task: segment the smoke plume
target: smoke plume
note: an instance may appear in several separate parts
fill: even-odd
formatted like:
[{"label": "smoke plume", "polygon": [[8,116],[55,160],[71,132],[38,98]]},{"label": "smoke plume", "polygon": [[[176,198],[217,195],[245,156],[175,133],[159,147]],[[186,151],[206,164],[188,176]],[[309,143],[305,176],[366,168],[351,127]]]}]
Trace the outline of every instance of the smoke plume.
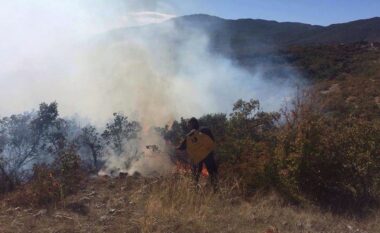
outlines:
[{"label": "smoke plume", "polygon": [[[76,114],[99,126],[108,121],[114,112],[123,112],[131,118],[140,122],[145,129],[154,126],[161,126],[181,117],[200,116],[206,113],[230,111],[234,101],[240,98],[247,99],[253,98],[261,100],[263,106],[268,110],[275,110],[279,108],[284,99],[291,97],[295,90],[287,83],[277,84],[263,78],[258,67],[256,73],[249,72],[235,65],[230,59],[211,52],[209,37],[204,31],[194,29],[184,33],[171,19],[176,15],[175,6],[158,1],[62,1],[32,1],[16,0],[3,3],[0,12],[1,41],[0,46],[0,84],[2,88],[0,95],[0,116],[23,111],[46,101],[58,101],[61,115],[68,116]],[[131,153],[135,151],[142,152],[145,144],[162,144],[156,136],[140,135],[140,140],[125,143]],[[132,155],[116,159],[110,151],[107,166],[122,169],[121,164]],[[162,164],[149,159],[142,159],[131,167],[137,169]],[[142,25],[161,22],[167,20],[159,25]],[[169,13],[157,12],[161,10]]]}]

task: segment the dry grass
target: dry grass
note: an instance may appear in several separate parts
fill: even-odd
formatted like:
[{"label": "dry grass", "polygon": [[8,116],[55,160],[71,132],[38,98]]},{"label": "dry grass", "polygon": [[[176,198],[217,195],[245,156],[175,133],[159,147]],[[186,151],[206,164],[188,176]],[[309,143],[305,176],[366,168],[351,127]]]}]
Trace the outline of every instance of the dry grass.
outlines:
[{"label": "dry grass", "polygon": [[158,181],[145,189],[143,195],[134,196],[136,202],[143,203],[143,210],[133,216],[137,221],[142,232],[270,232],[270,229],[275,229],[280,232],[380,232],[380,215],[370,217],[365,220],[357,220],[353,218],[337,216],[322,211],[314,207],[299,208],[289,205],[274,193],[261,193],[248,200],[241,197],[238,182],[222,182],[219,192],[214,194],[209,188],[203,187],[194,190],[191,180],[185,177],[179,178],[170,178]]},{"label": "dry grass", "polygon": [[314,207],[296,207],[288,204],[274,193],[260,193],[248,199],[242,196],[241,188],[236,180],[222,181],[220,185],[220,189],[216,194],[203,182],[201,187],[196,188],[189,177],[183,175],[164,178],[150,179],[129,177],[124,179],[96,178],[89,180],[86,188],[82,190],[76,195],[68,197],[61,206],[54,206],[46,210],[10,207],[5,200],[0,202],[0,233],[29,232],[189,232],[282,232],[362,232],[375,233],[380,232],[380,214],[375,213],[367,218],[361,220],[348,217],[337,216]]}]

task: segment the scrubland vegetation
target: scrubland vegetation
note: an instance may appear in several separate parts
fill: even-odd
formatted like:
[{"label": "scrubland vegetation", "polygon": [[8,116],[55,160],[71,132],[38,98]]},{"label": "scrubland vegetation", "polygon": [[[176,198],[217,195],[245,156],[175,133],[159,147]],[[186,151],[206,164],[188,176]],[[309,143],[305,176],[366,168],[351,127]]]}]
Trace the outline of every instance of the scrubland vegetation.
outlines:
[{"label": "scrubland vegetation", "polygon": [[[92,125],[81,127],[73,120],[59,118],[57,103],[41,104],[37,111],[1,118],[0,123],[0,181],[1,208],[8,217],[0,218],[0,232],[129,232],[380,232],[379,218],[380,182],[380,60],[377,47],[356,44],[349,48],[328,47],[295,48],[293,65],[297,65],[314,78],[311,84],[299,90],[297,97],[278,112],[264,112],[257,100],[238,100],[232,107],[231,114],[208,114],[200,118],[201,125],[210,127],[217,141],[218,146],[216,152],[220,173],[219,191],[215,193],[203,182],[200,187],[195,187],[189,174],[174,173],[164,177],[89,178],[103,166],[102,158],[104,147],[111,148],[120,156],[125,152],[121,142],[138,137],[141,125],[118,113],[101,131]],[[166,140],[176,145],[186,132],[186,119],[179,119],[170,126],[156,128]],[[298,62],[297,53],[307,57]],[[9,221],[16,216],[16,222]]]}]

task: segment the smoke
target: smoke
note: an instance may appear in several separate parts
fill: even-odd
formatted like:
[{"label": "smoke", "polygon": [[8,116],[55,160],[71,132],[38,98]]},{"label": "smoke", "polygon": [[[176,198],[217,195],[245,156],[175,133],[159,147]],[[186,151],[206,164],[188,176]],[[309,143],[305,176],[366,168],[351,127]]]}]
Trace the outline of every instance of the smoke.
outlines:
[{"label": "smoke", "polygon": [[139,138],[126,141],[123,144],[123,150],[126,152],[121,156],[117,155],[111,147],[106,148],[105,152],[105,165],[98,174],[117,176],[120,172],[132,175],[136,173],[145,176],[151,176],[164,175],[174,169],[168,153],[173,149],[168,147],[166,143],[156,130],[151,129],[148,131],[142,132]]},{"label": "smoke", "polygon": [[[2,89],[0,93],[0,116],[23,111],[44,101],[57,101],[60,106],[60,113],[64,116],[78,115],[98,125],[102,125],[109,120],[113,112],[122,112],[141,123],[145,129],[151,126],[160,126],[167,124],[180,117],[200,116],[206,113],[230,111],[234,101],[240,98],[248,99],[252,98],[259,99],[267,110],[277,110],[283,101],[293,95],[294,89],[290,83],[277,84],[263,78],[259,68],[255,73],[249,72],[237,66],[229,59],[211,52],[209,37],[204,31],[192,29],[185,32],[171,20],[156,26],[130,27],[161,22],[175,16],[175,6],[159,1],[71,1],[34,1],[18,0],[4,2],[0,11],[0,81]],[[140,135],[140,139],[126,143],[128,154],[123,158],[115,158],[110,151],[107,162],[108,167],[122,168],[119,166],[132,156],[133,151],[143,152],[145,144],[162,144],[157,136]],[[161,164],[145,158],[134,164],[133,169]],[[169,13],[158,12],[162,10]]]}]

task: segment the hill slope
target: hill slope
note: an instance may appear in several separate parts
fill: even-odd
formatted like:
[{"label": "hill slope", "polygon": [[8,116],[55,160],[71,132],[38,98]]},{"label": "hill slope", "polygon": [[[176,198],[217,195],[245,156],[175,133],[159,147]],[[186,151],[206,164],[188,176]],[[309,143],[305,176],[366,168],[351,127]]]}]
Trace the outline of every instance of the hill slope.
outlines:
[{"label": "hill slope", "polygon": [[191,15],[177,18],[172,20],[177,26],[183,30],[189,28],[197,28],[209,33],[211,40],[211,46],[217,51],[230,56],[241,56],[254,53],[266,53],[276,51],[280,48],[285,48],[289,46],[300,45],[332,44],[347,43],[352,43],[361,41],[376,42],[380,41],[380,17],[327,26],[320,26],[300,23],[284,22],[280,22],[257,19],[247,19],[229,20],[206,15]]},{"label": "hill slope", "polygon": [[380,17],[360,20],[338,24],[334,24],[327,26],[322,26],[299,23],[270,21],[258,19],[247,19],[229,20],[207,15],[191,15],[172,19],[176,24],[181,25],[181,28],[186,27],[197,27],[215,33],[216,36],[222,36],[234,39],[240,38],[248,40],[260,40],[264,43],[275,43],[280,46],[307,44],[320,44],[343,43],[349,43],[361,41],[372,41],[370,42],[380,41]]},{"label": "hill slope", "polygon": [[170,45],[175,51],[177,45],[184,41],[196,32],[200,32],[208,37],[210,41],[210,50],[217,53],[238,61],[241,64],[248,68],[252,67],[258,63],[264,63],[268,61],[276,63],[285,59],[289,54],[284,55],[277,52],[286,50],[290,47],[299,46],[307,47],[312,46],[338,45],[342,43],[348,44],[366,41],[367,42],[380,42],[380,17],[355,21],[327,26],[322,26],[299,23],[287,22],[280,22],[257,19],[246,19],[230,20],[202,14],[197,14],[175,18],[160,24],[155,24],[142,27],[130,28],[123,28],[112,31],[108,34],[112,39],[121,40],[127,36],[134,36],[143,33],[144,37],[154,41],[159,37],[166,41],[170,41]]}]

